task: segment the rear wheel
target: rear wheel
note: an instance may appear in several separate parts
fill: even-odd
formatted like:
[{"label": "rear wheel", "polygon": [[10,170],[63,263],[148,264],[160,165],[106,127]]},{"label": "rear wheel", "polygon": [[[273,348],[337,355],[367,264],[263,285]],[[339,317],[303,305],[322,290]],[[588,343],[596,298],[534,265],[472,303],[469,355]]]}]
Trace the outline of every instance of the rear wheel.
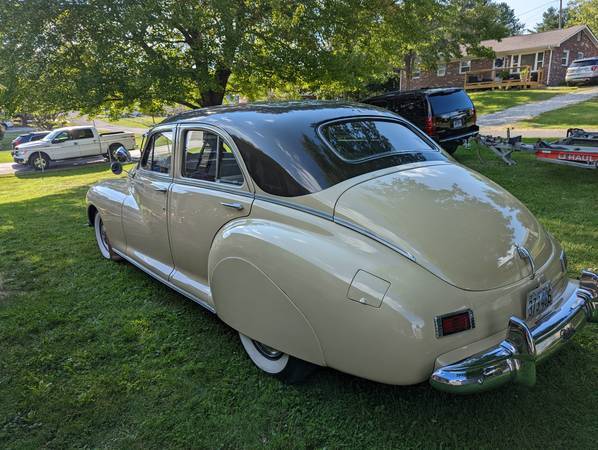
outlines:
[{"label": "rear wheel", "polygon": [[48,169],[50,165],[50,158],[45,153],[41,152],[37,152],[32,154],[29,160],[30,165],[36,170],[40,170],[39,171]]},{"label": "rear wheel", "polygon": [[289,384],[299,383],[306,379],[316,368],[317,366],[289,355],[266,345],[250,338],[239,332],[241,341],[248,355],[255,365],[262,370],[270,375],[274,376]]},{"label": "rear wheel", "polygon": [[123,259],[114,252],[111,246],[101,217],[99,213],[96,213],[94,220],[94,226],[97,243],[101,254],[104,258],[116,261]]}]

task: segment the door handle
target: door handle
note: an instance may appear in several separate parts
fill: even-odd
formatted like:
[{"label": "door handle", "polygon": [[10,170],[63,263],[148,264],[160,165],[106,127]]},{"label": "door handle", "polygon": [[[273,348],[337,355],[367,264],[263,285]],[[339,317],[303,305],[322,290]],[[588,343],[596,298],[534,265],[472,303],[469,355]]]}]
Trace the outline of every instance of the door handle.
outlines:
[{"label": "door handle", "polygon": [[235,209],[239,211],[244,209],[244,206],[240,203],[233,203],[221,202],[221,205],[227,207]]},{"label": "door handle", "polygon": [[151,186],[152,189],[158,192],[166,193],[168,190],[168,188],[167,187],[159,186]]}]

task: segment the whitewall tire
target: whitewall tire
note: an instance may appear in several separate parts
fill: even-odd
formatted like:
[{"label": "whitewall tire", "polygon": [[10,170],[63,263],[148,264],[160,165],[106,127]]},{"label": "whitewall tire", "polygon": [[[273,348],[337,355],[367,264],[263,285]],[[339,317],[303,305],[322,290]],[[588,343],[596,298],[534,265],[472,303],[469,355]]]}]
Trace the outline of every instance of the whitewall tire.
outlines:
[{"label": "whitewall tire", "polygon": [[94,226],[95,234],[98,246],[101,254],[104,258],[117,261],[123,259],[114,252],[110,244],[103,222],[99,213],[96,213],[94,219]]},{"label": "whitewall tire", "polygon": [[242,344],[246,352],[254,364],[263,371],[284,381],[291,384],[301,382],[311,374],[317,366],[284,353],[252,339],[241,333],[239,334]]}]

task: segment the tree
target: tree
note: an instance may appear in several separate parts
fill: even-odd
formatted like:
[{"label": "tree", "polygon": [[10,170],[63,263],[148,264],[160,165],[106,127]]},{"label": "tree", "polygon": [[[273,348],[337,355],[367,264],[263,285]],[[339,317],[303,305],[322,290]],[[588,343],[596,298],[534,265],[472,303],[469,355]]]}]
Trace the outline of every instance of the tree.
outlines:
[{"label": "tree", "polygon": [[582,24],[587,24],[594,33],[598,32],[598,0],[577,0],[568,2],[569,18],[569,22],[571,25]]},{"label": "tree", "polygon": [[[554,30],[559,28],[559,10],[556,8],[551,6],[544,12],[542,18],[542,22],[536,24],[535,29],[536,32],[542,32],[547,31]],[[562,13],[562,24],[563,28],[567,26],[568,22],[568,17],[569,13],[568,8],[564,7]]]},{"label": "tree", "polygon": [[520,21],[517,17],[514,10],[506,3],[503,2],[496,5],[497,13],[497,18],[498,22],[503,24],[507,27],[509,36],[518,35],[523,34],[525,30],[525,24]]}]

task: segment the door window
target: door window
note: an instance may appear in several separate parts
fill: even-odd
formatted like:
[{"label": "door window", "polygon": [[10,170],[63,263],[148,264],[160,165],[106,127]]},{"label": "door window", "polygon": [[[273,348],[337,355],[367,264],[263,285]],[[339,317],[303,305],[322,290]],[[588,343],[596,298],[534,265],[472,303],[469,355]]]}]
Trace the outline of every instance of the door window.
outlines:
[{"label": "door window", "polygon": [[69,132],[67,131],[62,131],[55,136],[53,140],[54,143],[60,143],[65,142],[71,139],[71,136]]},{"label": "door window", "polygon": [[182,176],[189,178],[207,181],[237,185],[239,186],[243,184],[243,177],[242,173],[230,146],[218,135],[209,131],[199,130],[190,130],[185,132],[184,139],[185,144],[183,153]]},{"label": "door window", "polygon": [[172,160],[172,140],[173,134],[171,130],[159,132],[151,136],[150,140],[144,152],[141,163],[141,167],[146,170],[164,174],[169,174]]},{"label": "door window", "polygon": [[72,137],[73,140],[86,139],[91,139],[94,137],[93,133],[91,129],[87,128],[88,129],[75,129],[71,131]]}]

